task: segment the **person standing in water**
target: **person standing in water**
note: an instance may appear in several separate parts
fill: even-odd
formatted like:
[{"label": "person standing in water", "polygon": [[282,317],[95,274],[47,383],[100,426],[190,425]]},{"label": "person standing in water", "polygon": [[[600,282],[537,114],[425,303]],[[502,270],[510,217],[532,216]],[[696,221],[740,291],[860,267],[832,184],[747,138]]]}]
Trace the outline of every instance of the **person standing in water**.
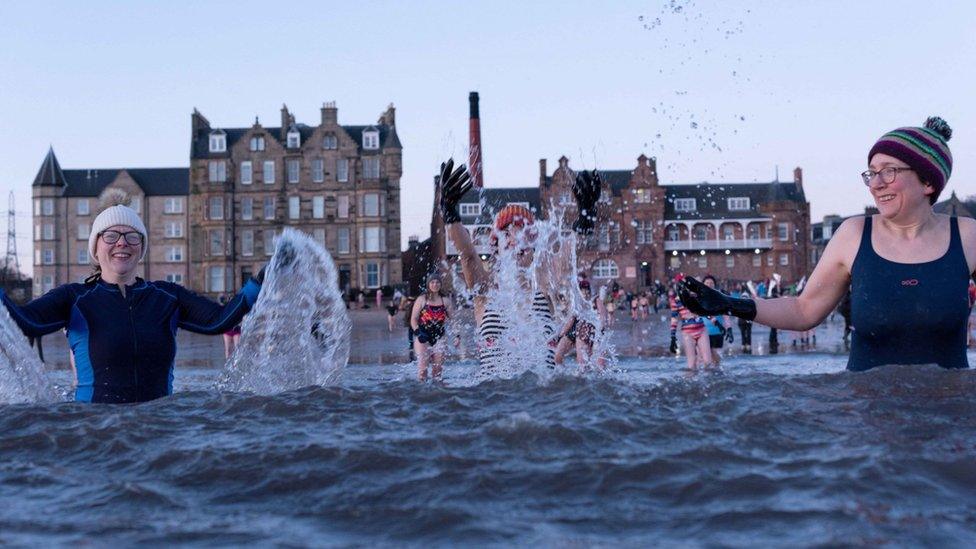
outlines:
[{"label": "person standing in water", "polygon": [[410,321],[414,336],[413,345],[418,364],[418,381],[425,382],[428,377],[428,363],[430,366],[430,377],[435,381],[441,381],[446,346],[444,342],[446,325],[449,314],[446,302],[441,292],[442,281],[440,275],[432,274],[428,276],[425,293],[419,296],[413,306]]},{"label": "person standing in water", "polygon": [[203,334],[222,334],[239,323],[256,302],[263,279],[263,269],[256,279],[249,280],[235,297],[222,306],[175,283],[160,281],[148,282],[136,276],[137,266],[147,252],[147,229],[137,213],[120,202],[103,210],[94,220],[89,237],[89,253],[95,264],[94,272],[83,283],[65,284],[22,306],[17,306],[4,294],[1,299],[16,323],[26,335],[36,337],[66,328],[77,371],[75,401],[103,403],[128,403],[148,401],[172,394],[176,351],[176,330],[180,328]]},{"label": "person standing in water", "polygon": [[[681,344],[686,356],[688,370],[696,370],[699,363],[710,368],[713,360],[710,343],[705,326],[705,320],[698,314],[686,307],[680,294],[676,292],[670,299],[671,318],[670,345],[669,349],[672,354],[676,353],[678,349],[677,333],[679,328],[681,333]],[[675,283],[680,285],[686,277],[679,273],[675,278]]]},{"label": "person standing in water", "polygon": [[[482,261],[468,231],[460,222],[459,203],[463,195],[471,188],[470,176],[464,164],[455,169],[453,159],[442,164],[438,182],[441,214],[447,229],[447,234],[459,252],[463,277],[467,288],[475,292],[474,303],[474,317],[479,336],[479,360],[483,373],[491,374],[504,367],[505,349],[511,346],[507,340],[513,338],[508,329],[516,323],[528,323],[541,329],[547,342],[555,331],[552,308],[555,300],[549,293],[559,275],[552,269],[571,269],[568,246],[560,246],[555,257],[551,257],[546,269],[541,264],[534,269],[534,279],[529,275],[536,260],[532,241],[534,234],[531,228],[535,221],[534,213],[521,205],[508,204],[495,215],[493,236],[491,243],[497,253],[501,250],[514,250],[518,269],[518,283],[525,292],[526,298],[524,313],[530,318],[510,318],[515,311],[500,309],[488,299],[490,290],[497,285],[499,276],[493,263],[488,269]],[[578,173],[573,189],[580,215],[572,227],[578,234],[591,234],[596,216],[596,205],[601,192],[601,180],[595,171]],[[554,349],[546,344],[546,365],[555,368]]]},{"label": "person standing in water", "polygon": [[855,329],[847,368],[857,372],[888,364],[936,364],[944,368],[967,368],[966,337],[969,280],[976,268],[976,220],[934,213],[933,206],[951,176],[952,158],[948,143],[953,132],[944,120],[932,116],[923,127],[901,127],[882,136],[868,152],[868,169],[860,175],[875,201],[879,214],[848,218],[830,240],[801,296],[756,301],[730,298],[690,278],[680,291],[688,307],[702,314],[729,314],[787,330],[806,330],[822,322],[851,286],[851,315]]},{"label": "person standing in water", "polygon": [[[742,351],[745,354],[752,354],[751,342],[752,338],[752,321],[743,318],[739,318],[737,323],[740,331]],[[733,293],[732,297],[739,298],[748,298],[750,294],[747,286],[743,284],[737,293]]]},{"label": "person standing in water", "polygon": [[[734,338],[730,322],[725,315],[715,315],[704,318],[705,322],[711,351],[712,362],[715,366],[719,366],[721,361],[720,351],[723,347],[726,340],[732,345]],[[716,289],[716,281],[715,277],[709,274],[703,278],[704,284],[711,288]]]}]

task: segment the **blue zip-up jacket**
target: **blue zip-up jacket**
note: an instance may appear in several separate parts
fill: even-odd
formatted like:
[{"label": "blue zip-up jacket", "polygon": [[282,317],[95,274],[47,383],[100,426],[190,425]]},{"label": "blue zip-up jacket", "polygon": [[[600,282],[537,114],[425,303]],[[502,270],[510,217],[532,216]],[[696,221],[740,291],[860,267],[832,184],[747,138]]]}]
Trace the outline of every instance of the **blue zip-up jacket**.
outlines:
[{"label": "blue zip-up jacket", "polygon": [[85,284],[65,284],[22,306],[15,305],[4,293],[2,299],[13,319],[27,336],[39,337],[67,327],[69,344],[74,354],[77,373],[76,401],[107,403],[145,402],[171,394],[176,347],[176,330],[180,328],[203,334],[220,334],[237,325],[256,302],[261,287],[252,278],[232,300],[222,306],[177,284],[161,281],[147,282],[137,277],[136,284],[127,287],[124,298],[118,286],[101,281]]}]

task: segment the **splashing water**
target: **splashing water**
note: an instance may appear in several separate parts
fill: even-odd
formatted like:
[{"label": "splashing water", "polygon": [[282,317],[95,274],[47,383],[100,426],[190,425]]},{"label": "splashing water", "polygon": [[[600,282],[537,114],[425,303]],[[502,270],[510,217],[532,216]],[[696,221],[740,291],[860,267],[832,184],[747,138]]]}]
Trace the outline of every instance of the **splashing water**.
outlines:
[{"label": "splashing water", "polygon": [[36,354],[4,306],[0,306],[0,404],[41,403],[53,402],[58,400],[55,389]]},{"label": "splashing water", "polygon": [[242,339],[217,382],[217,390],[241,392],[248,391],[260,394],[271,394],[312,385],[326,385],[336,382],[348,360],[351,324],[338,285],[337,271],[329,253],[305,234],[293,229],[286,229],[278,240],[274,255],[267,267],[264,282],[257,302],[242,324]]}]

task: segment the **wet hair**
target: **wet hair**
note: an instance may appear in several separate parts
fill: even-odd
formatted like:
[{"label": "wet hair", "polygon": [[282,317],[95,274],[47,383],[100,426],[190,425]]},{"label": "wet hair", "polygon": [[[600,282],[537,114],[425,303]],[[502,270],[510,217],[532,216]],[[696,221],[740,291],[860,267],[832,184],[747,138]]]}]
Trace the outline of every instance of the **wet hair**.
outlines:
[{"label": "wet hair", "polygon": [[432,294],[429,288],[429,284],[433,281],[436,280],[442,284],[442,289],[437,291],[437,295],[444,298],[443,289],[443,280],[440,274],[436,272],[433,272],[428,274],[425,280],[424,288],[424,292],[425,298],[429,300]]},{"label": "wet hair", "polygon": [[718,286],[718,282],[716,278],[716,277],[710,274],[707,274],[703,277],[702,282],[708,281],[707,280],[711,279],[716,286]]}]

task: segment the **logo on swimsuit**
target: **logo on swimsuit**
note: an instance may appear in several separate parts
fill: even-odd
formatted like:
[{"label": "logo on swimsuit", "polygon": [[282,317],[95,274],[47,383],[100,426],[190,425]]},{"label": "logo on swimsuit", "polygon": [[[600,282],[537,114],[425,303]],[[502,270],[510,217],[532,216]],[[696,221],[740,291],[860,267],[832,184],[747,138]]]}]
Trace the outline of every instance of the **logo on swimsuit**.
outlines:
[{"label": "logo on swimsuit", "polygon": [[901,285],[904,286],[917,286],[920,282],[916,279],[907,279],[901,281]]}]

